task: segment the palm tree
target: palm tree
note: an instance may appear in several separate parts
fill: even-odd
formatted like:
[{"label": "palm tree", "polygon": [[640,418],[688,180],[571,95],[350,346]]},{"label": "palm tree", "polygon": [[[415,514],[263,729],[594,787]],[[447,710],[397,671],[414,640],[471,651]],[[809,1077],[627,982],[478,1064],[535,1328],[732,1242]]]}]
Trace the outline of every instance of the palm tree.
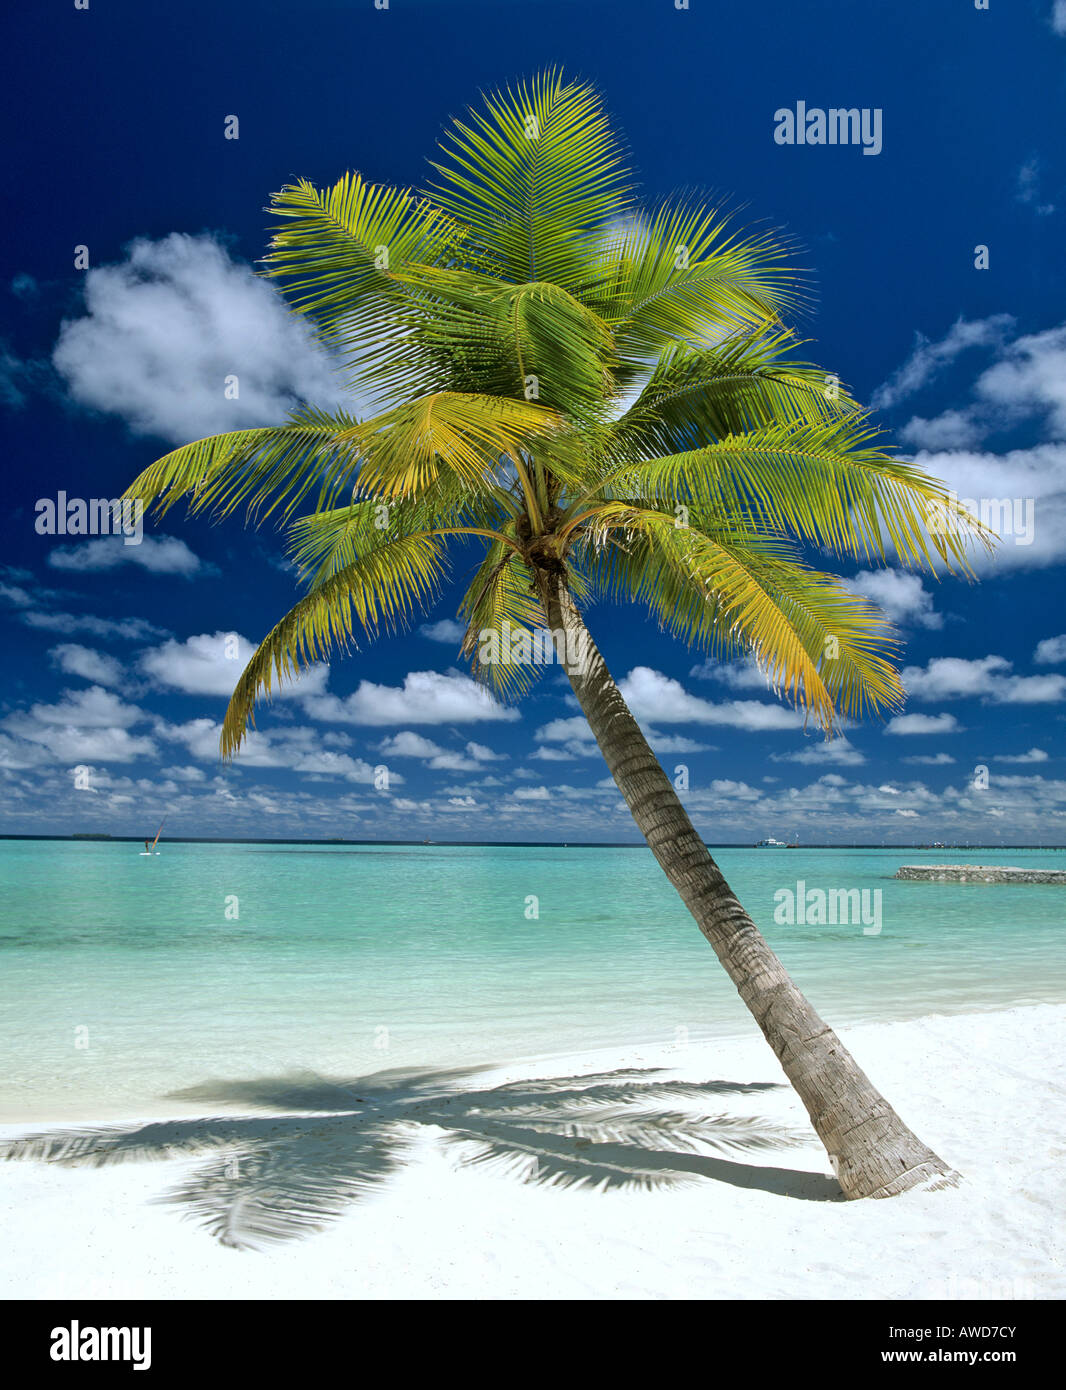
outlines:
[{"label": "palm tree", "polygon": [[145,470],[126,493],[164,511],[181,497],[221,518],[243,504],[251,519],[281,518],[307,591],[263,640],[237,683],[222,727],[222,757],[238,752],[261,697],[329,653],[410,621],[436,603],[453,554],[481,556],[459,610],[467,628],[463,651],[476,675],[505,698],[519,695],[539,669],[527,657],[537,634],[551,632],[580,706],[639,829],[743,997],[804,1103],[847,1197],[886,1196],[956,1176],[901,1120],[801,994],[723,878],[590,637],[582,612],[597,597],[643,603],[668,631],[719,656],[750,654],[773,687],[831,735],[843,717],[895,708],[902,699],[892,630],[878,610],[802,559],[803,545],[848,558],[967,570],[964,546],[974,524],[939,483],[884,451],[868,418],[834,379],[794,355],[800,345],[781,317],[802,303],[801,285],[775,235],[740,232],[716,206],[692,198],[639,207],[598,94],[553,72],[490,98],[444,136],[431,187],[420,196],[347,175],[325,191],[302,181],[277,193],[270,209],[280,222],[265,262],[295,310],[306,316],[360,398],[363,415],[304,406],[279,426],[224,433],[175,450]]}]

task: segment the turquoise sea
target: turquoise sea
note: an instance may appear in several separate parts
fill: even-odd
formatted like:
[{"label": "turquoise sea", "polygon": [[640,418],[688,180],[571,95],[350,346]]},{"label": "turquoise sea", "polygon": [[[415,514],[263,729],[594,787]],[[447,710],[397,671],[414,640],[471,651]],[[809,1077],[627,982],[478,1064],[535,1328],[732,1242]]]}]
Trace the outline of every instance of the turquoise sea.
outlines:
[{"label": "turquoise sea", "polygon": [[[715,958],[648,852],[638,848],[162,844],[159,857],[144,858],[127,842],[0,842],[0,1120],[95,1119],[163,1114],[185,1108],[171,1093],[217,1079],[283,1077],[304,1069],[352,1078],[385,1068],[494,1064],[618,1045],[699,1041],[755,1028]],[[1066,868],[1066,850],[940,850],[716,850],[725,875],[817,1009],[835,1025],[1066,999],[1066,890],[1060,887],[906,883],[891,877],[903,862],[995,863]],[[775,924],[775,893],[799,881],[811,889],[881,890],[881,933],[865,934],[861,924]]]}]

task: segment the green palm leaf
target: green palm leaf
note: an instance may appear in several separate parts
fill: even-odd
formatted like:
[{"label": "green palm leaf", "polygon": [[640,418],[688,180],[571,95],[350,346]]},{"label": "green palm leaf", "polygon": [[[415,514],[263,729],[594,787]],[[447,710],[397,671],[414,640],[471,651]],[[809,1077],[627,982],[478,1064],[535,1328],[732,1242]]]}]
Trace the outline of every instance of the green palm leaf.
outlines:
[{"label": "green palm leaf", "polygon": [[442,161],[433,165],[438,175],[430,195],[455,221],[469,228],[473,241],[485,251],[500,279],[514,283],[549,282],[570,292],[589,279],[591,234],[624,213],[632,201],[623,161],[599,96],[588,86],[564,82],[561,73],[551,71],[512,91],[488,96],[481,111],[471,111],[469,123],[456,121],[441,142]]},{"label": "green palm leaf", "polygon": [[255,726],[254,709],[260,696],[269,696],[275,684],[298,679],[302,669],[328,657],[335,650],[357,645],[357,627],[372,639],[383,626],[393,630],[408,623],[415,615],[429,610],[437,598],[447,569],[440,538],[424,533],[386,539],[337,571],[299,600],[270,632],[256,650],[237,683],[225,715],[220,741],[222,758],[231,758],[241,747],[249,726]]}]

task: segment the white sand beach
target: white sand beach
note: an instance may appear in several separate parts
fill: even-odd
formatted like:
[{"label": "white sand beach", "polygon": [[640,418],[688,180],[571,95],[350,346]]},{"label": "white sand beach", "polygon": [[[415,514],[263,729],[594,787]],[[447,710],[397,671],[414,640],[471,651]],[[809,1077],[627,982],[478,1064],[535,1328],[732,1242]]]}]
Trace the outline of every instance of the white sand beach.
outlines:
[{"label": "white sand beach", "polygon": [[[801,1135],[800,1144],[694,1150],[672,1159],[645,1133],[644,1165],[676,1172],[680,1185],[602,1190],[520,1180],[533,1155],[518,1149],[509,1161],[468,1163],[475,1147],[444,1143],[449,1122],[401,1125],[411,1145],[393,1171],[316,1231],[256,1249],[228,1248],[179,1206],[154,1200],[203,1171],[205,1155],[82,1167],[23,1160],[0,1165],[1,1293],[4,1297],[608,1299],[733,1298],[1050,1299],[1066,1296],[1061,1188],[1066,1147],[1058,1121],[1066,1088],[1063,1041],[1066,1006],[1036,1005],[1001,1011],[841,1029],[843,1038],[909,1124],[966,1178],[957,1189],[849,1204],[835,1198],[826,1160],[793,1093],[782,1081],[775,1059],[758,1035],[688,1048],[644,1048],[563,1058],[465,1079],[460,1100],[433,1102],[439,1117],[457,1104],[475,1125],[471,1091],[540,1076],[597,1075],[605,1127],[594,1143],[567,1140],[576,1166],[588,1160],[624,1171],[635,1150],[603,1136],[647,1077],[604,1079],[604,1073],[666,1067],[665,1076],[698,1086],[659,1098],[666,1110],[726,1117],[751,1120],[751,1134]],[[330,1186],[332,1156],[359,1119],[334,1115],[299,1122],[313,1137],[300,1178]],[[261,1146],[292,1137],[291,1120],[257,1108],[248,1131]],[[1,1138],[75,1126],[5,1126]]]}]

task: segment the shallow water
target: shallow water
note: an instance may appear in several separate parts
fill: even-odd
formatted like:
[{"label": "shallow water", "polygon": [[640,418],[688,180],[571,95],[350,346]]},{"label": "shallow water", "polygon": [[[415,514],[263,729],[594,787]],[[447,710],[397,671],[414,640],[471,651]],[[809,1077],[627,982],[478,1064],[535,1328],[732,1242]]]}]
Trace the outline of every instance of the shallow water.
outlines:
[{"label": "shallow water", "polygon": [[[170,1092],[215,1078],[283,1077],[301,1069],[353,1077],[384,1068],[477,1065],[640,1042],[694,1042],[755,1027],[711,952],[647,850],[573,847],[162,845],[160,857],[143,858],[134,843],[0,842],[0,1050],[0,1118],[10,1120],[157,1114],[176,1108]],[[715,853],[728,879],[816,1008],[835,1025],[1066,999],[1066,889],[1057,886],[908,883],[891,878],[900,863],[997,863],[1066,868],[1066,850],[731,850]],[[871,917],[880,890],[880,932],[864,931],[862,921],[827,925],[774,922],[775,892],[796,890],[797,879],[810,889],[865,889]]]}]

